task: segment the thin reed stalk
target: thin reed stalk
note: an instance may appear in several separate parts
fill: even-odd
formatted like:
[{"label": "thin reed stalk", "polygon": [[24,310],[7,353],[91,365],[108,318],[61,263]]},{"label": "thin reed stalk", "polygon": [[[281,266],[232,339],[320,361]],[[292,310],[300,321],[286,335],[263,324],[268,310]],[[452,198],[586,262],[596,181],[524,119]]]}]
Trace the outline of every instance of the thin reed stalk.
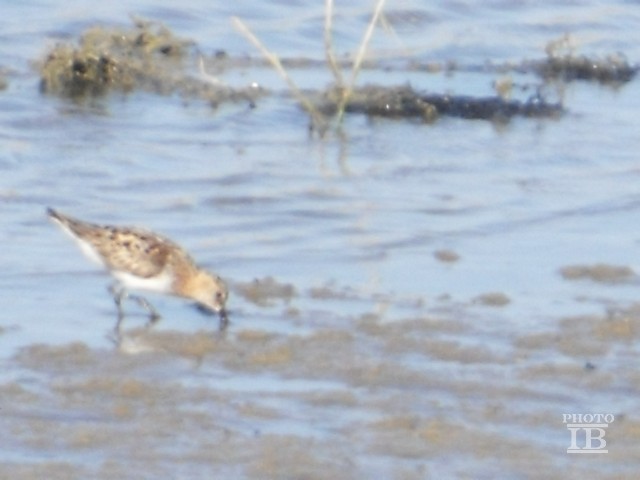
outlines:
[{"label": "thin reed stalk", "polygon": [[[325,0],[325,7],[324,44],[327,64],[335,79],[338,96],[336,104],[336,116],[338,124],[341,123],[346,106],[352,94],[365,57],[367,48],[382,12],[385,0],[378,0],[371,19],[366,30],[353,63],[349,83],[345,84],[344,78],[334,54],[332,33],[333,17],[333,0]],[[262,54],[285,81],[293,95],[303,108],[311,117],[313,127],[323,136],[328,127],[327,121],[318,111],[310,100],[304,96],[282,65],[277,55],[269,51],[264,45],[238,17],[232,17],[233,26],[248,39]]]},{"label": "thin reed stalk", "polygon": [[325,22],[324,35],[325,53],[328,65],[334,77],[337,87],[342,88],[344,85],[344,80],[340,69],[335,58],[332,40],[332,29],[333,7],[333,0],[326,0],[325,9]]},{"label": "thin reed stalk", "polygon": [[288,73],[284,68],[279,60],[278,56],[269,51],[266,47],[238,17],[232,17],[233,26],[241,32],[262,54],[285,81],[293,95],[307,113],[311,116],[313,125],[316,128],[323,134],[326,129],[326,122],[322,116],[311,102],[304,96]]},{"label": "thin reed stalk", "polygon": [[374,12],[363,37],[353,64],[349,83],[344,90],[341,95],[337,110],[337,115],[338,123],[341,122],[345,108],[353,91],[357,77],[361,70],[362,63],[366,54],[366,51],[376,25],[382,12],[385,0],[378,0]]}]

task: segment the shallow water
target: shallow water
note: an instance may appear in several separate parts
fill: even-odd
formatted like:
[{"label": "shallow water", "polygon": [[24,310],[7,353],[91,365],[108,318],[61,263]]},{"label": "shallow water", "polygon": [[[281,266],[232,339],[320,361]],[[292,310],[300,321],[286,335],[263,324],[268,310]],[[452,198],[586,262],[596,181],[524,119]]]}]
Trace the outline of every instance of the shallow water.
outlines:
[{"label": "shallow water", "polygon": [[[33,67],[57,41],[74,41],[90,25],[129,26],[129,14],[164,22],[177,35],[191,39],[207,55],[223,48],[231,57],[260,56],[231,25],[230,16],[242,17],[271,49],[284,57],[322,60],[323,5],[281,1],[209,6],[209,2],[154,2],[137,4],[24,2],[3,6],[0,66],[9,86],[0,93],[0,181],[2,264],[0,279],[0,392],[0,478],[536,478],[631,478],[640,467],[637,356],[640,322],[637,276],[613,278],[594,265],[621,266],[637,271],[638,164],[638,81],[616,88],[581,82],[563,85],[560,94],[569,113],[557,120],[516,119],[507,124],[444,118],[432,123],[346,116],[340,135],[333,129],[322,140],[308,134],[308,119],[291,98],[281,79],[268,68],[250,67],[228,71],[221,80],[233,85],[259,84],[273,91],[253,108],[240,102],[213,109],[202,102],[146,93],[116,94],[83,104],[38,93],[38,76]],[[632,63],[640,56],[636,10],[625,2],[559,3],[445,2],[432,9],[411,1],[386,6],[387,27],[376,31],[370,50],[373,59],[456,62],[453,74],[364,69],[358,83],[410,84],[419,90],[488,96],[499,74],[479,66],[543,58],[545,44],[569,32],[581,53],[601,56],[622,51]],[[147,226],[176,240],[231,283],[231,329],[219,336],[214,321],[175,299],[152,298],[165,317],[152,332],[141,330],[144,318],[134,312],[119,346],[110,337],[115,315],[104,277],[44,218],[45,206],[98,222]],[[607,430],[608,455],[567,455],[571,435],[561,420],[564,413],[612,413],[617,419]],[[363,1],[336,7],[335,42],[339,53],[355,52],[373,8]],[[332,76],[321,67],[291,70],[295,81],[305,89],[323,88]],[[560,269],[581,266],[584,278],[573,279]],[[535,78],[513,74],[517,82],[534,82]]]}]

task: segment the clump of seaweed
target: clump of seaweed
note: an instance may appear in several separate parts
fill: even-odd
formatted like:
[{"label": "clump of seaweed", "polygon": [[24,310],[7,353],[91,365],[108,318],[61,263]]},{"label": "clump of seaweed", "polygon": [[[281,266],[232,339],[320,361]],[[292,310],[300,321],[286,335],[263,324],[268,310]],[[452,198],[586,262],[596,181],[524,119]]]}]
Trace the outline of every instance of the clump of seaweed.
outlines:
[{"label": "clump of seaweed", "polygon": [[129,92],[134,89],[141,89],[164,93],[175,90],[176,79],[173,73],[176,69],[176,62],[183,57],[187,42],[176,37],[165,27],[137,21],[134,29],[118,29],[98,27],[91,28],[82,35],[77,47],[66,44],[57,45],[47,56],[40,70],[41,76],[41,88],[43,92],[73,97],[88,95],[94,96],[101,95],[110,90]]},{"label": "clump of seaweed", "polygon": [[[510,100],[499,96],[481,97],[441,94],[427,94],[416,91],[409,86],[389,87],[368,85],[353,90],[344,108],[345,112],[392,118],[414,118],[427,122],[435,121],[439,116],[449,116],[467,119],[479,119],[495,121],[504,121],[516,116],[543,118],[559,117],[564,111],[561,104],[548,102],[543,97],[535,96],[526,101]],[[325,92],[318,104],[318,109],[326,115],[336,114],[343,96],[333,88]]]},{"label": "clump of seaweed", "polygon": [[[92,98],[114,91],[126,93],[139,90],[165,95],[176,94],[188,99],[203,99],[214,107],[225,102],[248,102],[252,107],[259,97],[267,93],[255,83],[242,88],[228,86],[205,70],[219,74],[229,69],[271,65],[285,81],[291,94],[310,117],[310,130],[323,136],[332,125],[340,127],[345,112],[401,119],[417,119],[429,123],[442,116],[495,121],[506,121],[516,116],[543,118],[554,118],[565,112],[562,104],[549,101],[543,95],[541,86],[527,85],[522,91],[535,89],[535,94],[525,100],[510,99],[514,84],[510,77],[494,83],[498,96],[475,97],[467,95],[424,93],[407,86],[355,85],[362,69],[385,69],[385,63],[364,58],[376,26],[384,22],[383,7],[386,0],[378,0],[359,46],[352,59],[337,60],[333,45],[333,0],[325,0],[324,50],[325,56],[323,61],[302,58],[282,59],[268,49],[240,19],[232,18],[234,25],[264,56],[262,63],[250,57],[231,58],[222,49],[211,56],[200,55],[191,41],[177,37],[166,27],[157,23],[135,20],[133,28],[91,28],[83,34],[77,45],[61,44],[52,49],[40,66],[42,92],[75,99]],[[628,82],[636,75],[638,67],[630,65],[622,55],[613,55],[598,59],[576,54],[569,37],[565,36],[549,43],[546,48],[547,58],[498,67],[494,70],[503,74],[515,71],[541,76],[545,82],[584,80],[616,85]],[[317,68],[323,65],[331,72],[334,82],[321,91],[302,91],[293,81],[287,70],[297,68]],[[441,72],[450,73],[464,68],[451,61],[440,67],[411,60],[405,68],[410,71],[423,70],[432,73]],[[465,68],[471,71],[492,71],[488,65]]]},{"label": "clump of seaweed", "polygon": [[445,94],[426,94],[421,96],[422,100],[434,105],[439,114],[467,119],[506,120],[516,116],[535,118],[552,118],[559,117],[564,111],[562,104],[550,102],[540,95],[535,95],[524,101],[512,99],[506,99],[500,96],[476,97],[457,95],[453,96]]},{"label": "clump of seaweed", "polygon": [[41,92],[77,99],[100,96],[112,91],[127,93],[140,90],[162,95],[179,94],[189,98],[201,98],[215,105],[224,101],[246,100],[253,103],[262,91],[254,87],[239,89],[228,87],[201,72],[198,78],[189,74],[189,65],[196,57],[192,42],[178,37],[162,24],[136,20],[134,27],[129,29],[97,27],[87,30],[81,37],[77,45],[59,44],[50,51],[40,66]]},{"label": "clump of seaweed", "polygon": [[575,54],[575,48],[572,44],[571,36],[566,35],[558,39],[549,42],[546,47],[547,59],[540,61],[532,62],[531,66],[536,73],[546,80],[561,80],[567,82],[576,80],[595,81],[600,83],[617,85],[631,81],[638,71],[638,67],[630,65],[623,54],[614,54],[601,58]]},{"label": "clump of seaweed", "polygon": [[344,89],[337,87],[327,89],[316,103],[318,110],[327,115],[337,115],[341,112],[352,113],[360,113],[368,115],[392,118],[417,118],[427,122],[435,121],[438,116],[438,112],[434,105],[424,100],[410,86],[394,87],[388,87],[373,85],[369,85],[359,88],[353,88],[346,98]]},{"label": "clump of seaweed", "polygon": [[[58,94],[75,98],[87,95],[97,96],[103,94],[115,82],[114,78],[123,70],[116,67],[117,63],[107,54],[96,55],[77,50],[62,44],[49,54],[41,70],[41,78],[40,87],[42,92]],[[124,79],[120,79],[119,84],[122,90],[126,91],[133,87],[130,83],[125,85]]]},{"label": "clump of seaweed", "polygon": [[631,66],[622,54],[614,54],[601,59],[588,57],[583,55],[577,56],[548,57],[546,60],[539,62],[534,66],[537,73],[546,80],[553,80],[560,79],[564,81],[582,80],[598,82],[604,84],[619,84],[631,81],[638,71],[638,66]]}]

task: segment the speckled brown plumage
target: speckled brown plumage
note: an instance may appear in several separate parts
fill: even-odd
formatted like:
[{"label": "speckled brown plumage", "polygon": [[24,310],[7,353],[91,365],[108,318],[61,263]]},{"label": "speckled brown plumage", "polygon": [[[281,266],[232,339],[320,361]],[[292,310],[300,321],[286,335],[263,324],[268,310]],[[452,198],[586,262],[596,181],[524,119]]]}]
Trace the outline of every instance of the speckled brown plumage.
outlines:
[{"label": "speckled brown plumage", "polygon": [[[211,311],[219,311],[226,325],[226,315],[224,309],[228,294],[226,284],[218,277],[198,267],[186,251],[170,240],[151,231],[130,227],[104,226],[75,219],[48,208],[47,215],[77,242],[84,253],[91,259],[104,266],[116,279],[122,287],[113,289],[121,316],[121,303],[125,289],[141,289],[174,295],[193,300],[200,306]],[[148,302],[138,297],[138,300],[154,317],[158,315]]]},{"label": "speckled brown plumage", "polygon": [[[76,235],[92,245],[103,260],[107,268],[114,270],[120,270],[129,272],[134,275],[147,278],[159,275],[166,266],[170,256],[181,250],[177,245],[165,238],[148,231],[127,227],[118,228],[111,226],[103,226],[81,221],[62,215],[52,210],[50,216],[63,223]],[[193,264],[192,258],[183,253],[181,260]]]}]

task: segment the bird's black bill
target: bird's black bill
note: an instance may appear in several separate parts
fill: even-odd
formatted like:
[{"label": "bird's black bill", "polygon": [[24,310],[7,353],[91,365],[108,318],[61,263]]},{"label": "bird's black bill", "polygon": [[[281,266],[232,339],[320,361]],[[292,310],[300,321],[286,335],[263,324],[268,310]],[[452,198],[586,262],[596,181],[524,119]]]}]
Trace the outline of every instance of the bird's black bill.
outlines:
[{"label": "bird's black bill", "polygon": [[217,312],[214,310],[204,305],[199,303],[195,303],[194,305],[197,310],[202,314],[209,316],[214,316]]},{"label": "bird's black bill", "polygon": [[219,313],[220,315],[219,325],[219,329],[220,331],[224,331],[227,327],[229,323],[229,321],[226,309],[223,308]]},{"label": "bird's black bill", "polygon": [[222,331],[226,329],[229,323],[228,315],[226,309],[221,309],[220,311],[216,311],[201,304],[197,303],[194,305],[198,311],[203,314],[209,316],[213,316],[217,314],[219,315],[219,330]]}]

